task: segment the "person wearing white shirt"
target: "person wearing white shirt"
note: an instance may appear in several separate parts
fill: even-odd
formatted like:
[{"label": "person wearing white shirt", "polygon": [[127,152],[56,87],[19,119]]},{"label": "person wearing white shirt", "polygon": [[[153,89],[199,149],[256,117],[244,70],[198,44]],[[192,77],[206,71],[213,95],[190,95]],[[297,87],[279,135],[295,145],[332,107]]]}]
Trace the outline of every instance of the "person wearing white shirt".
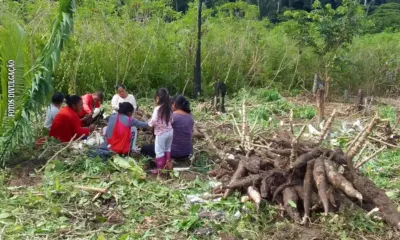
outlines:
[{"label": "person wearing white shirt", "polygon": [[[119,104],[124,102],[128,102],[131,103],[134,108],[134,113],[137,109],[137,105],[135,97],[131,94],[127,94],[126,87],[122,84],[118,84],[116,87],[117,94],[114,95],[111,102],[112,108],[113,113],[117,113],[119,108]],[[133,142],[131,144],[131,150],[133,151],[137,151],[136,141],[138,132],[136,127],[132,126],[131,129],[132,134],[133,138]],[[107,128],[106,126],[103,130],[105,132]]]},{"label": "person wearing white shirt", "polygon": [[114,95],[111,102],[113,113],[117,113],[119,106],[120,103],[127,102],[131,103],[134,108],[134,112],[135,111],[137,110],[137,106],[135,97],[131,94],[128,94],[124,85],[120,84],[116,86],[117,94]]},{"label": "person wearing white shirt", "polygon": [[64,100],[64,97],[62,93],[57,92],[55,93],[54,93],[52,97],[52,101],[51,105],[47,108],[46,115],[45,124],[45,128],[47,128],[49,130],[55,117],[60,110],[61,107]]}]

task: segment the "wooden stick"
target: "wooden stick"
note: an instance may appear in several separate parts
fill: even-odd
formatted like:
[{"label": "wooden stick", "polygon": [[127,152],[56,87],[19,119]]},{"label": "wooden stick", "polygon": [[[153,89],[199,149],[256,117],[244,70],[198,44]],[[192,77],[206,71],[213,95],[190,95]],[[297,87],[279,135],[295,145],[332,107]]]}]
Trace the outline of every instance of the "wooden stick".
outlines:
[{"label": "wooden stick", "polygon": [[324,97],[325,98],[325,102],[329,102],[329,92],[330,84],[332,80],[333,79],[329,76],[326,76],[325,85],[325,89],[326,89]]},{"label": "wooden stick", "polygon": [[[252,127],[250,128],[249,133],[253,133],[254,129],[255,129],[256,125],[258,122],[258,116],[257,114],[256,119],[254,122]],[[254,132],[253,137],[255,134]]]},{"label": "wooden stick", "polygon": [[291,108],[290,113],[290,118],[289,116],[290,125],[290,131],[292,136],[291,147],[290,163],[293,164],[297,156],[297,139],[294,135],[293,120],[293,111]]},{"label": "wooden stick", "polygon": [[355,140],[354,146],[347,151],[346,156],[348,163],[349,166],[351,163],[351,167],[353,167],[352,162],[353,157],[355,156],[362,147],[362,146],[365,142],[368,136],[373,130],[376,124],[378,124],[380,120],[379,119],[377,116],[375,116],[368,125],[366,131],[365,130],[356,142]]},{"label": "wooden stick", "polygon": [[366,158],[356,165],[355,168],[358,169],[370,160],[376,156],[385,149],[386,149],[386,146],[385,146],[381,148],[374,153],[370,156]]},{"label": "wooden stick", "polygon": [[320,124],[324,119],[324,107],[325,91],[323,89],[319,89],[317,92],[317,96],[316,98],[317,104],[318,120],[318,124]]},{"label": "wooden stick", "polygon": [[304,124],[300,130],[300,131],[297,137],[296,136],[296,141],[299,141],[301,137],[305,131],[306,127],[308,124]]},{"label": "wooden stick", "polygon": [[234,122],[234,124],[238,133],[241,138],[242,138],[242,134],[237,123],[235,118],[233,114],[231,112],[231,116]]},{"label": "wooden stick", "polygon": [[359,97],[358,101],[357,106],[358,111],[361,111],[363,109],[364,97],[364,93],[362,89],[360,89],[358,93],[358,99]]},{"label": "wooden stick", "polygon": [[318,144],[319,146],[325,138],[327,136],[330,129],[332,125],[334,118],[336,114],[336,109],[334,109],[334,110],[331,114],[328,120],[326,121],[322,130],[322,133],[319,139]]},{"label": "wooden stick", "polygon": [[368,144],[365,144],[359,153],[357,159],[353,161],[356,162],[360,159],[362,154],[365,150]]},{"label": "wooden stick", "polygon": [[246,128],[246,115],[245,100],[243,100],[242,105],[242,130],[241,141],[241,145],[245,150],[245,144]]},{"label": "wooden stick", "polygon": [[107,193],[110,191],[105,188],[96,188],[92,187],[80,186],[74,186],[75,188],[86,191],[98,192],[103,193]]},{"label": "wooden stick", "polygon": [[73,139],[75,138],[77,134],[75,134],[71,139],[67,145],[63,148],[54,154],[46,163],[43,167],[38,170],[38,172],[40,172],[54,159],[62,152],[71,146],[73,142],[75,142],[81,139],[84,135],[81,136],[75,140]]},{"label": "wooden stick", "polygon": [[394,126],[393,129],[396,129],[398,126],[400,122],[399,110],[397,110],[396,113],[396,121]]},{"label": "wooden stick", "polygon": [[41,159],[47,151],[60,145],[63,145],[63,143],[58,143],[60,144],[55,144],[57,145],[47,147],[38,157],[38,159]]},{"label": "wooden stick", "polygon": [[[98,192],[92,200],[93,202],[101,196],[103,195],[103,192]],[[107,191],[109,191],[110,188],[115,182],[116,181],[112,181],[112,183],[111,181],[105,189]]]},{"label": "wooden stick", "polygon": [[358,134],[351,142],[347,144],[347,151],[349,151],[358,140],[363,133],[367,130],[368,126],[367,124]]},{"label": "wooden stick", "polygon": [[400,147],[386,142],[377,138],[371,136],[367,137],[372,140],[383,144],[389,147],[398,148]]},{"label": "wooden stick", "polygon": [[290,110],[289,119],[289,123],[290,131],[292,135],[292,137],[294,137],[294,133],[293,122],[293,109]]}]

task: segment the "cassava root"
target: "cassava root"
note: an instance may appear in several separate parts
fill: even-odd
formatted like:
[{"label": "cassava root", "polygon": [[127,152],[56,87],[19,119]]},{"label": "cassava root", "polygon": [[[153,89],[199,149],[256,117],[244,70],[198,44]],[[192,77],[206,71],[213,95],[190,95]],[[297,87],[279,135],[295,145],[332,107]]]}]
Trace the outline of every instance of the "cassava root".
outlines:
[{"label": "cassava root", "polygon": [[[384,191],[379,189],[372,181],[361,175],[357,169],[360,165],[353,167],[352,158],[358,154],[376,125],[380,120],[375,117],[351,144],[346,154],[339,148],[335,149],[327,149],[318,145],[323,141],[330,130],[335,115],[335,111],[326,122],[322,134],[317,143],[302,141],[297,141],[293,144],[293,134],[285,132],[279,132],[277,138],[262,138],[264,146],[260,151],[251,154],[235,156],[235,159],[216,170],[210,172],[210,176],[218,178],[222,177],[227,178],[220,187],[214,188],[213,193],[224,193],[223,198],[230,196],[234,191],[238,191],[249,196],[255,203],[257,212],[263,199],[273,203],[282,204],[287,214],[293,221],[304,224],[310,221],[314,212],[322,212],[325,216],[330,212],[338,211],[342,206],[361,209],[368,211],[378,206],[384,220],[392,226],[400,229],[400,216],[397,211],[397,207],[386,195]],[[226,162],[226,154],[219,153],[219,157],[223,155]],[[343,168],[346,170],[343,174],[339,170]]]}]

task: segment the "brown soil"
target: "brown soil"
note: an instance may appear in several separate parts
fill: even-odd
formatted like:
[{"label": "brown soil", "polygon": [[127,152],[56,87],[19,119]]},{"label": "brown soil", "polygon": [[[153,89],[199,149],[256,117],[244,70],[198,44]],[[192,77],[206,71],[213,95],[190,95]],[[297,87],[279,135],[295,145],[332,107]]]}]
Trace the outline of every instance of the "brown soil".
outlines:
[{"label": "brown soil", "polygon": [[357,190],[361,192],[361,193],[368,202],[372,202],[382,211],[384,219],[393,226],[397,226],[397,230],[400,230],[400,214],[398,214],[396,204],[392,201],[390,199],[383,190],[379,189],[375,184],[375,183],[368,178],[360,175],[353,171],[347,175],[349,179],[352,179],[352,182]]},{"label": "brown soil", "polygon": [[[360,114],[357,110],[355,103],[356,100],[353,100],[347,103],[336,101],[334,100],[336,99],[331,98],[330,100],[325,102],[324,108],[325,116],[327,117],[332,113],[335,108],[337,112],[337,118],[335,119],[344,119],[348,120],[356,118]],[[304,94],[294,97],[287,97],[286,100],[300,106],[310,105],[314,107],[315,109],[317,108],[316,99],[312,94]]]},{"label": "brown soil", "polygon": [[10,177],[7,183],[7,185],[14,187],[25,186],[33,186],[38,184],[41,182],[41,178],[35,175],[35,169],[41,166],[45,163],[45,160],[41,159],[31,159],[33,160],[28,160],[21,162],[18,165],[10,166],[11,170],[12,169],[10,173]]},{"label": "brown soil", "polygon": [[261,239],[266,239],[287,240],[322,240],[327,239],[327,237],[325,233],[320,229],[316,227],[307,227],[301,226],[294,224],[290,225],[287,225],[276,231],[274,235],[270,236],[262,236]]}]

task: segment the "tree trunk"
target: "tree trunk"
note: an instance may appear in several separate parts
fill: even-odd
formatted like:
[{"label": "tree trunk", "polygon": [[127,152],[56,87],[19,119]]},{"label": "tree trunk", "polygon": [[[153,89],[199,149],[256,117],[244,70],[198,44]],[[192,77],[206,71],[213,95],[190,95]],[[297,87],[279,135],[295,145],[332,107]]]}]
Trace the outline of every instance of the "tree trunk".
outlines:
[{"label": "tree trunk", "polygon": [[194,74],[194,98],[197,98],[199,94],[200,96],[201,94],[201,24],[202,20],[201,16],[202,10],[202,4],[203,0],[199,0],[198,17],[198,36],[197,43],[198,43],[196,55],[196,60]]},{"label": "tree trunk", "polygon": [[324,91],[325,89],[325,102],[329,102],[329,90],[330,84],[332,80],[332,79],[329,75],[326,79],[325,84]]},{"label": "tree trunk", "polygon": [[316,99],[317,103],[318,119],[318,124],[320,124],[324,119],[324,109],[325,91],[322,89],[318,89]]},{"label": "tree trunk", "polygon": [[365,98],[364,93],[365,92],[361,89],[359,89],[358,96],[357,108],[359,112],[360,111],[363,110],[364,98]]},{"label": "tree trunk", "polygon": [[314,94],[316,94],[318,89],[320,89],[320,84],[321,80],[318,74],[319,73],[315,73],[314,78],[312,92]]}]

